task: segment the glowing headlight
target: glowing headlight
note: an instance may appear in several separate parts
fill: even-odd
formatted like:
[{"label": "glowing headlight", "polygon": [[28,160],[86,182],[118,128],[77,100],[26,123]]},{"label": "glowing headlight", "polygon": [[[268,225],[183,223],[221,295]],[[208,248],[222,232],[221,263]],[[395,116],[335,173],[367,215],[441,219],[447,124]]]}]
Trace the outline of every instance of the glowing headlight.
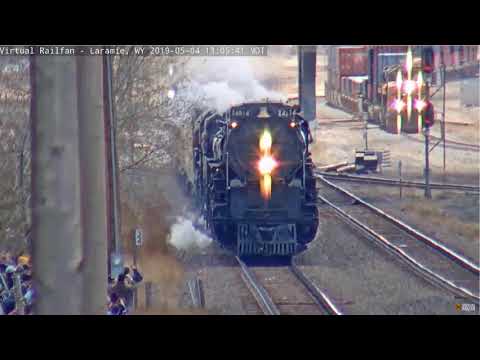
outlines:
[{"label": "glowing headlight", "polygon": [[258,164],[258,168],[261,174],[264,175],[271,174],[271,173],[275,168],[277,166],[277,162],[274,160],[272,156],[266,155],[268,156],[263,156],[260,160]]},{"label": "glowing headlight", "polygon": [[402,100],[398,99],[396,99],[393,103],[391,107],[397,111],[397,113],[398,113],[402,112],[405,106],[405,104]]}]

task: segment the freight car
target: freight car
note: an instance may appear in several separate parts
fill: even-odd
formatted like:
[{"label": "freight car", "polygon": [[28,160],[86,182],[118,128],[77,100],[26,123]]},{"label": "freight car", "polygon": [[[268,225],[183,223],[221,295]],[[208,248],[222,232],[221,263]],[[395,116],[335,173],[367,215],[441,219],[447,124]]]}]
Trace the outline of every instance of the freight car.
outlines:
[{"label": "freight car", "polygon": [[277,102],[264,101],[233,106],[221,114],[215,111],[206,111],[197,117],[192,126],[193,169],[192,180],[193,198],[209,233],[220,244],[240,256],[274,256],[289,257],[305,249],[315,237],[318,225],[318,212],[316,204],[316,184],[309,146],[312,140],[307,121],[300,116],[296,107]]},{"label": "freight car", "polygon": [[[394,133],[401,131],[413,133],[419,132],[421,128],[415,103],[412,99],[428,100],[430,93],[430,86],[440,84],[439,75],[442,64],[445,65],[446,81],[460,77],[478,76],[479,61],[478,56],[478,46],[449,46],[413,47],[410,53],[408,46],[331,46],[328,55],[327,80],[325,86],[327,103],[351,113],[358,113],[360,105],[363,112],[368,112],[370,121],[376,123],[389,132]],[[406,109],[399,114],[397,104],[404,104]],[[359,94],[362,94],[364,99],[362,105],[359,104]],[[410,89],[405,89],[405,84],[410,85]]]}]

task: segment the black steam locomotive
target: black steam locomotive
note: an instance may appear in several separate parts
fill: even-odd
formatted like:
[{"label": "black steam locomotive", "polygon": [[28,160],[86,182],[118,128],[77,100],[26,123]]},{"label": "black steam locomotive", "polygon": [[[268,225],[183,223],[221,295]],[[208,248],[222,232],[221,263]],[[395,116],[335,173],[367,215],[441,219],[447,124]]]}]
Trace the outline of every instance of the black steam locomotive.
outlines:
[{"label": "black steam locomotive", "polygon": [[308,123],[298,113],[298,108],[281,103],[259,102],[234,106],[222,114],[212,111],[206,111],[195,120],[193,126],[193,196],[197,207],[201,212],[207,228],[217,242],[241,256],[290,256],[306,249],[306,245],[315,238],[318,225],[318,212],[316,204],[316,184],[309,146],[311,139]]}]

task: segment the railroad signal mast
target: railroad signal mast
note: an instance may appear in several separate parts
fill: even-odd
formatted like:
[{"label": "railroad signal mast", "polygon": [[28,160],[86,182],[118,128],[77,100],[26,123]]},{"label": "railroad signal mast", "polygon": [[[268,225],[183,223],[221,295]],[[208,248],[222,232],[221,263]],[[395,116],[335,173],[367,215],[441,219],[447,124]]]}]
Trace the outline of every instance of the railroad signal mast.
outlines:
[{"label": "railroad signal mast", "polygon": [[[425,127],[423,116],[424,109],[429,101],[429,83],[425,79],[425,75],[426,71],[430,71],[430,67],[424,67],[423,54],[421,58],[414,59],[412,50],[409,46],[406,57],[405,66],[397,69],[394,85],[392,85],[394,92],[389,94],[394,95],[394,100],[389,107],[396,112],[396,126],[397,134],[400,134],[402,131],[418,133]],[[418,60],[421,60],[419,65]]]},{"label": "railroad signal mast", "polygon": [[429,149],[430,128],[434,123],[434,110],[429,98],[429,85],[424,78],[424,73],[429,74],[433,68],[433,51],[428,47],[422,50],[420,68],[417,72],[415,79],[413,75],[414,69],[414,60],[411,48],[409,47],[405,64],[406,79],[401,68],[397,70],[396,81],[396,99],[392,105],[397,113],[397,132],[399,135],[404,127],[401,120],[406,119],[408,128],[412,127],[412,122],[416,120],[417,132],[423,131],[425,139],[425,167],[424,171],[425,181],[425,198],[431,198],[429,156],[429,152],[434,149]]}]

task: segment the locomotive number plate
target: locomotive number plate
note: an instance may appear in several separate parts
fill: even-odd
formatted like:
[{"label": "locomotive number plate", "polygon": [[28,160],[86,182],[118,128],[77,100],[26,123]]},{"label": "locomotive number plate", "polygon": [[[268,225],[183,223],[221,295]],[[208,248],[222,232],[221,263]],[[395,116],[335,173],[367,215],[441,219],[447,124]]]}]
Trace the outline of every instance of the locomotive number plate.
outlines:
[{"label": "locomotive number plate", "polygon": [[279,109],[278,112],[278,117],[286,118],[290,118],[293,114],[293,110],[292,109],[288,109],[284,108],[285,109]]}]

